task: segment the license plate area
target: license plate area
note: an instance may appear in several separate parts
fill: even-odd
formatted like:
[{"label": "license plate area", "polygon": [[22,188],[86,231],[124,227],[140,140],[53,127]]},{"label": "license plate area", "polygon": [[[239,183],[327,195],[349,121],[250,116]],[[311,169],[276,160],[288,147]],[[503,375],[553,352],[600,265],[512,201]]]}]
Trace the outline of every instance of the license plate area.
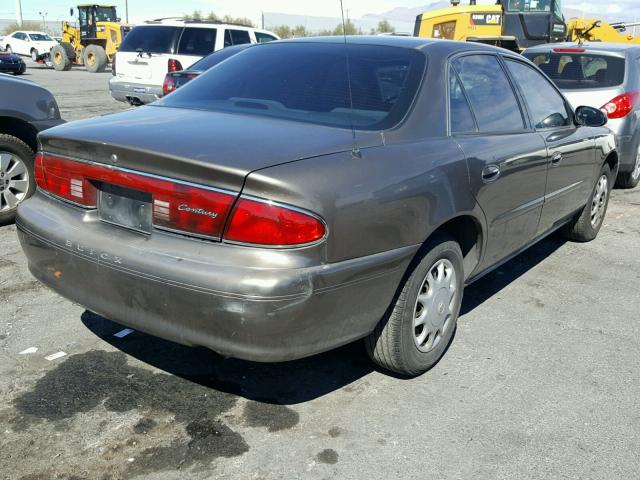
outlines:
[{"label": "license plate area", "polygon": [[103,183],[99,186],[98,205],[98,213],[101,221],[146,234],[151,234],[153,226],[152,221],[152,198],[151,194],[131,189]]}]

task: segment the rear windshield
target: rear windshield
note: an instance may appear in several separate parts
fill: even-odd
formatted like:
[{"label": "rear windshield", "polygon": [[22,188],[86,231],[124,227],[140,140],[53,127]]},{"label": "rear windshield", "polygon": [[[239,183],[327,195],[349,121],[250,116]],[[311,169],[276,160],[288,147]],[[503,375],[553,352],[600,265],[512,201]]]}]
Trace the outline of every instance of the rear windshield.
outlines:
[{"label": "rear windshield", "polygon": [[566,53],[562,52],[544,53],[529,53],[525,52],[525,56],[531,60],[563,90],[603,88],[619,86],[624,82],[625,72],[625,58],[593,53]]},{"label": "rear windshield", "polygon": [[180,27],[170,26],[143,26],[136,26],[127,34],[119,48],[120,52],[132,52],[141,51],[145,53],[170,53],[176,36],[179,33]]},{"label": "rear windshield", "polygon": [[250,114],[348,128],[352,125],[359,129],[372,130],[388,128],[396,124],[404,117],[414,98],[424,72],[425,55],[416,50],[384,46],[352,45],[348,47],[353,108],[351,107],[347,69],[347,49],[344,44],[334,43],[273,43],[254,46],[222,63],[201,76],[197,82],[192,82],[153,105]]},{"label": "rear windshield", "polygon": [[236,46],[228,47],[211,54],[198,61],[187,69],[191,71],[205,71],[240,52],[252,46],[252,44],[245,44]]}]

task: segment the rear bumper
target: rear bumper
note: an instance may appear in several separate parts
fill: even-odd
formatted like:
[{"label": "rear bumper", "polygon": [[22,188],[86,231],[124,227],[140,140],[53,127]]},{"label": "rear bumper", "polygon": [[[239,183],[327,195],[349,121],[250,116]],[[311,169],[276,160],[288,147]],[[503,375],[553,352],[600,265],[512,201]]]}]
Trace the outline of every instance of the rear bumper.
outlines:
[{"label": "rear bumper", "polygon": [[397,287],[418,246],[413,246],[334,264],[322,264],[305,253],[304,249],[271,251],[189,239],[160,232],[146,236],[101,223],[89,213],[64,205],[38,192],[33,197],[20,205],[16,222],[20,241],[33,275],[56,292],[98,314],[127,326],[182,344],[207,347],[226,356],[266,362],[291,360],[328,350],[360,338],[371,332],[390,304]]},{"label": "rear bumper", "polygon": [[131,103],[131,99],[136,99],[145,105],[159,99],[162,94],[162,86],[137,83],[133,83],[120,80],[116,77],[113,77],[109,82],[110,93],[115,100]]}]

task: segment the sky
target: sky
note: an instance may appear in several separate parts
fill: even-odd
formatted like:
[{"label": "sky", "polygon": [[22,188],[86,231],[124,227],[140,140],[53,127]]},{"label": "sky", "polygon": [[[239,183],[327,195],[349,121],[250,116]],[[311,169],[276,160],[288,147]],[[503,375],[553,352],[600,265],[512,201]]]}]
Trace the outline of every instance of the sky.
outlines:
[{"label": "sky", "polygon": [[[129,18],[132,23],[139,22],[152,18],[177,16],[197,10],[207,13],[213,11],[220,15],[228,14],[250,18],[258,23],[261,11],[295,14],[337,17],[340,15],[339,0],[170,0],[128,0],[129,8]],[[576,9],[585,8],[589,16],[600,14],[622,20],[640,19],[640,0],[617,0],[613,1],[599,0],[584,1],[580,0],[564,0],[564,6]],[[85,1],[65,0],[21,0],[24,19],[40,19],[39,12],[47,12],[46,19],[52,21],[69,19],[69,8]],[[415,7],[430,4],[433,0],[343,0],[350,17],[357,18],[369,13],[379,14],[397,7]],[[16,18],[16,0],[0,0],[0,18]],[[111,3],[117,6],[121,17],[125,19],[125,0],[102,0],[103,3]],[[495,0],[479,0],[478,3],[495,4]]]}]

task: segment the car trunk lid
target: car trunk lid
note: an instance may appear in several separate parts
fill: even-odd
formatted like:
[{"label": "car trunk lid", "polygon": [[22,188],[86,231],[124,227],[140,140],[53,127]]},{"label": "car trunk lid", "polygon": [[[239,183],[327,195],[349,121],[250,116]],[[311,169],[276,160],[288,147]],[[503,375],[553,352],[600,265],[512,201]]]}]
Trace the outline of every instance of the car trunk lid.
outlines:
[{"label": "car trunk lid", "polygon": [[[221,113],[165,107],[146,106],[132,111],[75,122],[43,132],[40,137],[43,151],[134,170],[233,191],[241,190],[245,178],[250,172],[283,163],[349,150],[353,148],[353,134],[351,130],[306,123],[247,115]],[[357,139],[359,148],[381,145],[382,138],[379,132],[357,132]]]}]

